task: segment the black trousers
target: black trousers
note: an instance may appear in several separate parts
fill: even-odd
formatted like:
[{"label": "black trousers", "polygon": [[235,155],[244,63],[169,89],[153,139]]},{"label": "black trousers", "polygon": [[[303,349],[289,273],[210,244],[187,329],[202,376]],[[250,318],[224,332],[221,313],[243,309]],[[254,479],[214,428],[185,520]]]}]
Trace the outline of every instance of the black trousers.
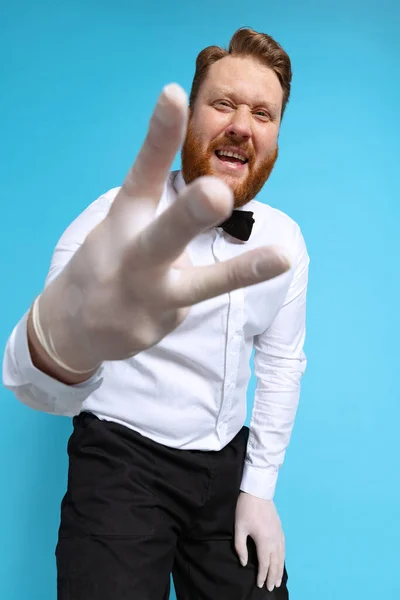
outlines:
[{"label": "black trousers", "polygon": [[234,518],[249,430],[245,427],[222,451],[210,452],[172,449],[154,442],[119,424],[103,421],[86,412],[74,418],[74,429],[68,444],[69,462],[68,487],[61,508],[61,520],[56,551],[58,578],[58,600],[168,600],[171,572],[178,600],[288,600],[286,569],[281,587],[271,592],[256,587],[257,561],[255,545],[249,537],[249,563],[245,568],[241,566],[234,547]]}]

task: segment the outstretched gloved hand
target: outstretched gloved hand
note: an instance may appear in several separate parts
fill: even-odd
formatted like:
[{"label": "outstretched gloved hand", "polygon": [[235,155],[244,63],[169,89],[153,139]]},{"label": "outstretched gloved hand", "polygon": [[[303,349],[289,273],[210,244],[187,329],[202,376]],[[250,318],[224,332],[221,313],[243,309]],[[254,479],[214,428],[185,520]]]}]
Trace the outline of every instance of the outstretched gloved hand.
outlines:
[{"label": "outstretched gloved hand", "polygon": [[185,251],[187,244],[202,231],[224,221],[233,209],[232,191],[220,180],[213,177],[199,178],[184,189],[170,207],[156,218],[155,213],[173,160],[183,141],[186,132],[188,113],[187,96],[177,84],[171,84],[163,90],[151,119],[147,136],[136,160],[129,172],[106,217],[89,235],[58,277],[43,291],[37,303],[42,335],[60,361],[76,372],[95,370],[102,361],[124,359],[152,346],[179,325],[188,313],[190,306],[212,297],[277,276],[291,267],[278,248],[265,247],[250,251],[234,259],[209,266],[192,267]]}]

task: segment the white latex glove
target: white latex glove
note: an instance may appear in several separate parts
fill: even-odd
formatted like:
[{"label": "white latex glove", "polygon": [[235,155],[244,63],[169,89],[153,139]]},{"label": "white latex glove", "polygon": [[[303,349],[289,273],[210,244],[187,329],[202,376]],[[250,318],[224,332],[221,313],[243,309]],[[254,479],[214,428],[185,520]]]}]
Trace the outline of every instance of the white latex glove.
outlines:
[{"label": "white latex glove", "polygon": [[257,578],[257,585],[261,588],[265,583],[269,591],[281,585],[284,569],[285,547],[285,540],[279,516],[273,501],[263,499],[241,492],[237,502],[235,522],[235,547],[241,563],[244,567],[248,562],[247,537],[250,536],[255,542],[259,566]]},{"label": "white latex glove", "polygon": [[163,90],[151,119],[147,136],[136,160],[129,172],[106,217],[89,235],[59,276],[43,292],[38,303],[40,319],[44,336],[50,339],[60,359],[75,370],[94,370],[102,361],[124,359],[154,345],[183,321],[191,305],[215,296],[274,277],[290,268],[288,261],[276,248],[265,247],[250,251],[229,261],[202,267],[192,267],[185,251],[187,244],[201,232],[225,220],[231,213],[233,206],[232,192],[222,181],[214,177],[199,178],[182,191],[173,205],[155,219],[155,213],[174,158],[185,137],[188,114],[188,105],[186,93],[177,84],[171,84]]}]

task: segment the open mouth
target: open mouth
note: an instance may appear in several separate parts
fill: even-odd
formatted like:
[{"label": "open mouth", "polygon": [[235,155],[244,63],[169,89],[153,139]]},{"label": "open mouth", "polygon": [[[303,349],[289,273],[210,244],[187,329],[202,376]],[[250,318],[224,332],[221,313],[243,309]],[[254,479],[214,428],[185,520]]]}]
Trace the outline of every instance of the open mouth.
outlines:
[{"label": "open mouth", "polygon": [[235,152],[224,150],[216,150],[215,153],[219,160],[223,162],[232,164],[233,165],[243,165],[249,162],[248,161],[247,157],[243,154],[239,152]]}]

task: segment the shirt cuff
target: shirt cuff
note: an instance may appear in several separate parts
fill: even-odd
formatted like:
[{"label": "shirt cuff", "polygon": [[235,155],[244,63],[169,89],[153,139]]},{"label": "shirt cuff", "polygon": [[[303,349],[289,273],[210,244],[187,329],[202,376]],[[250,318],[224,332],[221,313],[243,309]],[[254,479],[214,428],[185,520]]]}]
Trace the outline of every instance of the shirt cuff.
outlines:
[{"label": "shirt cuff", "polygon": [[103,369],[101,364],[97,370],[89,379],[81,383],[70,385],[61,382],[38,369],[32,362],[28,344],[27,327],[28,311],[17,325],[14,334],[14,353],[16,372],[16,384],[24,386],[33,386],[35,399],[40,405],[42,398],[47,407],[45,410],[67,416],[71,416],[79,414],[83,401],[102,384],[102,380],[101,376]]},{"label": "shirt cuff", "polygon": [[245,463],[240,489],[242,491],[257,497],[268,500],[273,500],[275,492],[279,471],[272,467],[266,467],[260,468],[247,463]]}]

